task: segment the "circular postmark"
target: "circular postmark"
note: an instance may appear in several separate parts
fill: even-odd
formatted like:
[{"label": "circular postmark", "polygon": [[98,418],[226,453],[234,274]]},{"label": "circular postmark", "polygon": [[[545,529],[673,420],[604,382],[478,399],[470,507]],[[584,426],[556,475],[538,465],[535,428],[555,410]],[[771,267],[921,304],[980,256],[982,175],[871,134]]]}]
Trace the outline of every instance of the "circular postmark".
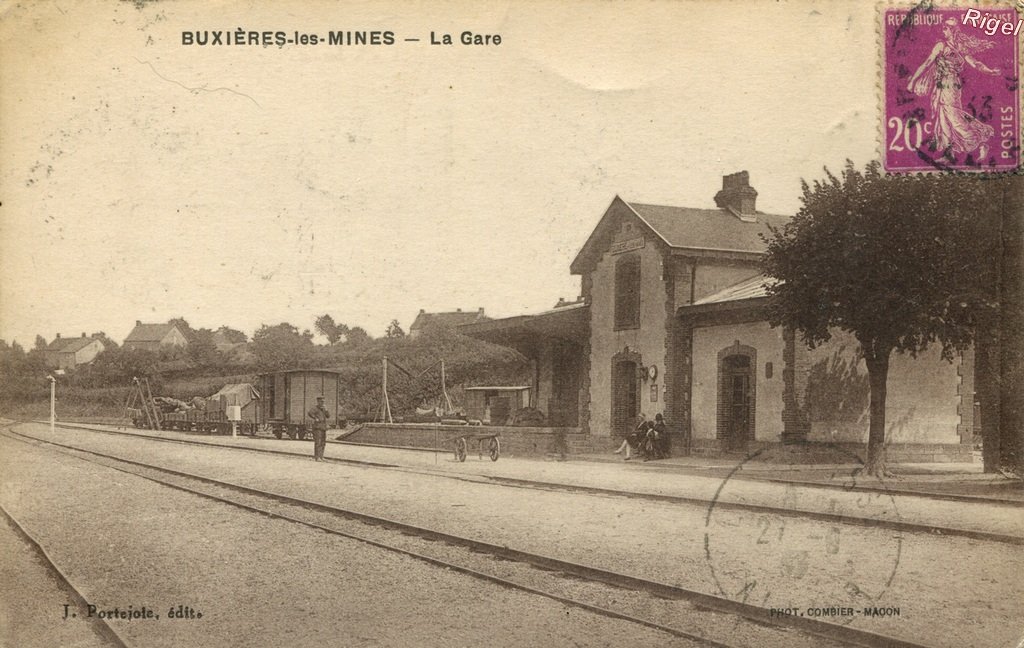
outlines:
[{"label": "circular postmark", "polygon": [[901,521],[895,498],[881,478],[871,490],[858,490],[858,477],[864,465],[858,456],[830,443],[828,447],[857,465],[853,470],[835,469],[829,479],[843,477],[842,488],[831,489],[733,478],[751,461],[765,454],[763,448],[745,456],[726,476],[710,502],[705,518],[704,553],[716,593],[739,602],[770,608],[780,614],[815,617],[844,625],[884,606],[885,597],[898,572],[903,543],[902,532],[883,526],[856,526],[843,522],[843,518],[866,518]]}]

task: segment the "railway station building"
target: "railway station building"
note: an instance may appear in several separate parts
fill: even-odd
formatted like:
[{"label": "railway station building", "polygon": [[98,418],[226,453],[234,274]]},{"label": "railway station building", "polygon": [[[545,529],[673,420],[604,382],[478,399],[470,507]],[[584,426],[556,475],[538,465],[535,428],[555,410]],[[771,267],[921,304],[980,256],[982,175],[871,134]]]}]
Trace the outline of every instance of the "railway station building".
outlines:
[{"label": "railway station building", "polygon": [[[544,312],[474,323],[458,328],[465,334],[516,349],[531,361],[531,405],[544,412],[550,426],[573,428],[578,434],[577,448],[593,451],[611,450],[635,424],[638,414],[666,416],[674,450],[705,454],[747,452],[773,444],[817,441],[861,451],[868,432],[869,388],[866,369],[853,338],[835,330],[832,341],[810,350],[793,331],[770,327],[763,315],[766,294],[758,263],[767,247],[761,237],[790,218],[756,210],[757,194],[746,171],[724,176],[721,190],[702,208],[650,205],[614,197],[569,268],[581,278],[581,298]],[[974,362],[969,350],[949,364],[933,349],[915,358],[894,354],[889,372],[887,406],[889,461],[944,461],[969,459],[973,432]]]}]

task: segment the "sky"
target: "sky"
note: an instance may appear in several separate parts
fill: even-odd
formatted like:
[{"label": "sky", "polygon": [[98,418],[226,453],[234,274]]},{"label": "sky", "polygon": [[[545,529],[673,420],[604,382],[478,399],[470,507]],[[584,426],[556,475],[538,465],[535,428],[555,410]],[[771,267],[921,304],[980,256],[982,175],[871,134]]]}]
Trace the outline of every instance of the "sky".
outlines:
[{"label": "sky", "polygon": [[[228,325],[251,334],[262,325],[288,322],[304,330],[322,313],[380,336],[393,318],[407,329],[419,310],[485,309],[492,317],[542,311],[579,293],[579,277],[569,274],[570,263],[616,194],[637,202],[711,208],[723,174],[748,170],[762,211],[787,214],[798,210],[801,178],[812,180],[852,159],[859,167],[878,157],[878,51],[874,3],[830,2],[345,2],[62,1],[0,4],[0,338],[30,346],[35,338],[103,331],[120,342],[138,321],[159,322],[181,315],[195,328]],[[317,34],[338,30],[393,31],[391,46],[183,46],[182,31],[238,30]],[[502,36],[498,46],[458,45],[465,30]],[[453,35],[456,45],[430,45],[430,33]]]}]

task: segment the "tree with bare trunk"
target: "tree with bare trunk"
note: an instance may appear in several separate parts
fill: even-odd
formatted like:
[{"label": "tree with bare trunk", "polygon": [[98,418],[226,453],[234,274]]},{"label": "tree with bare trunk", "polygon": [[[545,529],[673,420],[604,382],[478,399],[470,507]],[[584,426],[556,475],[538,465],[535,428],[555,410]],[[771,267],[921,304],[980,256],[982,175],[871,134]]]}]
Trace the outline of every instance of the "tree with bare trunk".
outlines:
[{"label": "tree with bare trunk", "polygon": [[859,173],[849,161],[839,178],[825,170],[827,180],[803,185],[802,206],[793,219],[766,238],[768,246],[762,267],[769,278],[767,315],[771,324],[799,331],[804,342],[812,348],[829,340],[833,329],[845,330],[856,338],[869,375],[870,408],[866,473],[885,475],[885,427],[887,376],[893,351],[915,357],[931,345],[940,345],[942,357],[949,362],[972,343],[977,323],[995,310],[998,301],[992,290],[991,240],[979,240],[978,216],[992,211],[984,181],[946,176],[884,176],[875,162]]}]

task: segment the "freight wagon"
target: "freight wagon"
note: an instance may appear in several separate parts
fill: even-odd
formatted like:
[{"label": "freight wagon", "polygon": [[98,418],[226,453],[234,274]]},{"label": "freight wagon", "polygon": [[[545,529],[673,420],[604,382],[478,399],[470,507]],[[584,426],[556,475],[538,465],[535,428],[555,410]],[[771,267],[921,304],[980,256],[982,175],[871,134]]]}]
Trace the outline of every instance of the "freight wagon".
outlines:
[{"label": "freight wagon", "polygon": [[262,396],[259,402],[259,421],[278,438],[285,436],[302,439],[311,434],[311,422],[306,413],[315,406],[318,397],[324,397],[324,406],[330,414],[329,427],[339,426],[339,371],[318,370],[291,370],[262,374],[257,377],[257,389]]},{"label": "freight wagon", "polygon": [[255,435],[260,423],[258,405],[261,394],[248,383],[227,384],[215,394],[205,399],[205,409],[199,408],[162,414],[161,427],[166,429],[224,434],[232,434],[232,424],[228,408],[237,407],[236,413],[238,422],[237,431],[241,434]]},{"label": "freight wagon", "polygon": [[[260,424],[258,404],[260,397],[259,392],[250,383],[236,383],[227,385],[215,394],[207,398],[197,397],[187,403],[173,399],[159,397],[153,399],[153,411],[158,418],[160,429],[220,434],[230,434],[232,430],[232,419],[230,413],[236,414],[238,433],[254,435]],[[147,416],[143,409],[129,407],[128,412],[135,426],[141,428],[149,428],[152,416]],[[179,404],[179,409],[169,411],[165,409],[169,402],[171,408]],[[229,408],[238,408],[230,412]]]}]

